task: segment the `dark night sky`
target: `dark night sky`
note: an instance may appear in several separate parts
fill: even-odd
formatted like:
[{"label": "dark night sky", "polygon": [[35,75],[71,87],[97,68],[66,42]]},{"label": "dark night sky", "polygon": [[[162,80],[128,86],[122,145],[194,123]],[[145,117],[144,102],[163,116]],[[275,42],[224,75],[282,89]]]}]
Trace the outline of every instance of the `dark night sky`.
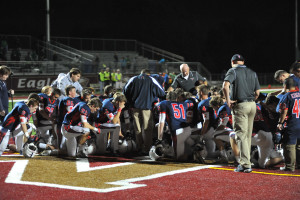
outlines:
[{"label": "dark night sky", "polygon": [[[209,0],[203,1],[142,0],[119,1],[115,0],[83,0],[79,1],[73,0],[50,0],[51,16],[51,36],[58,36],[89,37],[114,39],[134,39],[183,56],[188,61],[200,61],[213,73],[221,72],[225,68],[229,68],[230,59],[233,54],[240,53],[246,58],[246,65],[258,72],[273,72],[278,69],[287,69],[295,60],[295,26],[295,0],[281,1],[228,0],[224,1]],[[2,0],[0,4],[2,16],[0,21],[1,29],[0,33],[5,34],[31,35],[40,38],[46,34],[46,19],[45,14],[46,0]]]}]

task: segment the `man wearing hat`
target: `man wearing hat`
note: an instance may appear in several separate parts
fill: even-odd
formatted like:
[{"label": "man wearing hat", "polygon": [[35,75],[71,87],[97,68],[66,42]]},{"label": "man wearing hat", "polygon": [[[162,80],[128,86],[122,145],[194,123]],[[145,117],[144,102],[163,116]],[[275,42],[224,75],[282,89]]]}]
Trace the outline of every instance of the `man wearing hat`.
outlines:
[{"label": "man wearing hat", "polygon": [[234,54],[231,60],[231,64],[232,68],[228,70],[223,83],[223,92],[225,96],[227,104],[232,110],[233,122],[233,127],[236,134],[235,139],[238,146],[240,150],[240,158],[238,167],[235,170],[235,172],[244,172],[248,173],[252,171],[251,166],[250,158],[251,140],[253,125],[253,121],[255,116],[256,110],[256,105],[254,100],[259,96],[259,91],[260,87],[256,73],[252,70],[248,68],[244,65],[244,58],[238,54]]}]

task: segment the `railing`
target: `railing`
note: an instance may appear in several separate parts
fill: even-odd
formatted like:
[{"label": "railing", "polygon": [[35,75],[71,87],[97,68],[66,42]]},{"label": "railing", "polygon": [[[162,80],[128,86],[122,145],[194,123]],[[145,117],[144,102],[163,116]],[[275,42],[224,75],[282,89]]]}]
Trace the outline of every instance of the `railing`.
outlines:
[{"label": "railing", "polygon": [[172,62],[182,62],[184,61],[184,57],[181,56],[167,51],[163,50],[147,44],[141,42],[137,42],[137,49],[140,54],[145,57],[156,60],[160,60],[163,58],[168,60]]},{"label": "railing", "polygon": [[51,43],[57,47],[61,48],[70,52],[73,52],[75,54],[80,55],[81,58],[86,60],[93,61],[95,58],[95,56],[85,52],[79,50],[63,44],[56,41],[51,41]]},{"label": "railing", "polygon": [[88,38],[81,38],[59,37],[51,37],[51,40],[57,42],[70,46],[73,48],[78,49],[82,51],[86,50],[93,51],[132,51],[137,52],[141,55],[150,59],[159,60],[163,58],[168,59],[166,60],[178,62],[184,61],[184,57],[161,49],[135,40],[115,39],[110,39]]}]

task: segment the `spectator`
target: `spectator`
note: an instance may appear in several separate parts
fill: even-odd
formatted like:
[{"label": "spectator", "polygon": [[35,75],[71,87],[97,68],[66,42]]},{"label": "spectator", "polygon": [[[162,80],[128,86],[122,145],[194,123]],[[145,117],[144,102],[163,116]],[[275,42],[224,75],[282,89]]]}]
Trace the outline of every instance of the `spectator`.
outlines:
[{"label": "spectator", "polygon": [[105,80],[104,76],[104,72],[103,68],[101,68],[99,74],[98,79],[99,77],[99,82],[100,92],[100,96],[103,92],[104,84]]},{"label": "spectator", "polygon": [[120,69],[117,69],[117,72],[115,73],[116,79],[116,83],[115,88],[117,89],[121,89],[122,85],[122,72],[121,74]]},{"label": "spectator", "polygon": [[114,68],[117,69],[118,68],[118,64],[119,60],[118,56],[115,51],[114,56]]},{"label": "spectator", "polygon": [[131,61],[129,56],[127,54],[126,59],[126,65],[127,69],[130,69],[131,65]]},{"label": "spectator", "polygon": [[123,73],[124,73],[126,65],[126,59],[123,57],[122,56],[121,63],[121,68]]},{"label": "spectator", "polygon": [[[160,85],[155,79],[150,76],[150,71],[147,69],[143,69],[140,75],[132,77],[127,83],[124,88],[123,91],[129,103],[133,108],[133,113],[134,123],[136,135],[137,148],[138,152],[144,155],[148,155],[148,153],[152,144],[152,132],[153,128],[152,119],[152,105],[156,97],[162,98],[166,95],[163,89]],[[145,139],[143,139],[142,132],[142,128],[144,129]]]},{"label": "spectator", "polygon": [[117,70],[113,69],[111,75],[111,82],[113,87],[115,87],[115,84],[117,80],[116,77],[116,71]]},{"label": "spectator", "polygon": [[111,80],[110,69],[109,70],[108,66],[104,72],[104,86],[110,85],[111,84]]},{"label": "spectator", "polygon": [[184,91],[189,92],[190,92],[194,95],[198,94],[197,93],[195,86],[197,86],[205,82],[206,80],[205,78],[201,76],[198,72],[194,71],[190,71],[190,69],[188,65],[186,64],[182,64],[181,66],[180,64],[180,69],[181,73],[175,77],[174,81],[168,89],[167,91],[172,91],[178,87],[182,88]]}]

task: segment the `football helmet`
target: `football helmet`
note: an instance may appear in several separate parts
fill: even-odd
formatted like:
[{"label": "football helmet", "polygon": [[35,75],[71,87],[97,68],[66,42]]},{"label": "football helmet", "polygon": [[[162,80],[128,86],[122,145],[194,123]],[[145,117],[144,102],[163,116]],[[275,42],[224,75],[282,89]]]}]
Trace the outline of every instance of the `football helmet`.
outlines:
[{"label": "football helmet", "polygon": [[134,140],[130,139],[123,139],[125,140],[120,140],[119,143],[119,149],[118,147],[119,153],[124,154],[126,154],[136,151],[136,144]]},{"label": "football helmet", "polygon": [[207,151],[205,145],[201,143],[197,143],[199,144],[196,144],[194,149],[193,156],[194,161],[198,163],[205,164],[205,161],[204,160],[207,156]]},{"label": "football helmet", "polygon": [[149,157],[153,160],[155,161],[162,157],[163,157],[163,148],[162,144],[157,144],[159,145],[153,146],[152,147],[149,152]]},{"label": "football helmet", "polygon": [[33,158],[37,152],[38,149],[36,145],[33,144],[35,143],[26,143],[23,148],[23,152],[22,150],[24,157],[29,158]]}]

